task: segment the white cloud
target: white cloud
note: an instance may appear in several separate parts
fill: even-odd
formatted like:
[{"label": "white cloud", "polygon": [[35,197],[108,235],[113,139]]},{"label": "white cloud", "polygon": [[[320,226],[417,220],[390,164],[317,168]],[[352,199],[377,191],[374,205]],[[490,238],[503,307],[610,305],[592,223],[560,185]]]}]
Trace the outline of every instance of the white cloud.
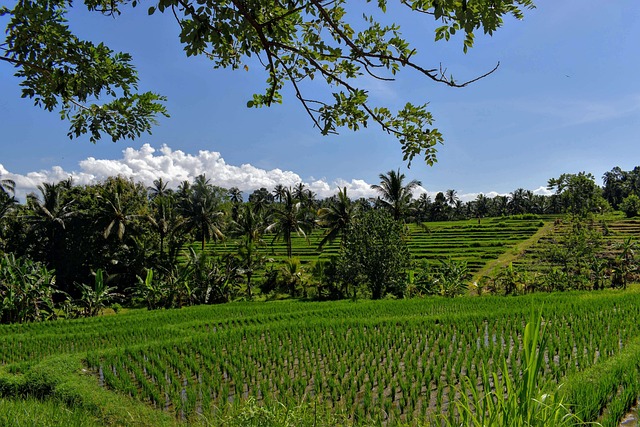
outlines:
[{"label": "white cloud", "polygon": [[555,194],[554,191],[550,190],[545,186],[541,186],[534,190],[533,189],[533,193],[537,195],[551,196],[551,195]]},{"label": "white cloud", "polygon": [[[124,149],[122,159],[98,159],[91,157],[79,162],[79,171],[66,171],[55,165],[51,169],[30,172],[25,175],[12,173],[0,163],[0,178],[14,180],[16,184],[16,196],[21,200],[25,200],[27,193],[37,192],[37,186],[44,182],[58,182],[71,177],[76,185],[84,185],[100,182],[111,176],[122,175],[150,187],[155,179],[161,178],[168,183],[171,188],[175,188],[184,180],[192,181],[198,175],[205,174],[212,184],[226,188],[237,187],[247,196],[256,189],[263,187],[271,190],[278,184],[293,186],[302,182],[321,199],[337,193],[338,188],[346,188],[348,196],[352,199],[376,197],[377,193],[370,188],[370,184],[361,179],[348,180],[340,178],[330,182],[325,179],[310,178],[305,181],[296,172],[277,169],[265,170],[246,163],[239,166],[227,164],[219,152],[202,150],[195,155],[172,149],[165,144],[159,149],[154,149],[150,144],[144,144],[140,149],[128,148]],[[420,186],[414,192],[414,198],[426,193],[433,199],[437,193]],[[464,202],[474,200],[479,193],[468,193],[457,196]],[[545,187],[541,187],[534,191],[535,194],[549,194]],[[496,192],[482,193],[489,197],[495,197]]]},{"label": "white cloud", "polygon": [[98,159],[91,157],[79,162],[80,171],[66,171],[58,166],[23,175],[10,172],[0,163],[0,176],[5,179],[13,179],[16,183],[16,196],[23,201],[29,192],[37,192],[37,186],[44,182],[57,182],[71,177],[75,184],[82,185],[100,182],[111,176],[121,175],[150,186],[155,179],[161,178],[174,188],[185,179],[191,181],[198,175],[205,174],[212,184],[226,188],[237,187],[247,195],[256,189],[263,187],[271,190],[278,184],[293,186],[302,182],[322,199],[336,193],[338,188],[346,187],[350,198],[369,197],[374,195],[369,184],[362,180],[354,179],[350,181],[339,179],[333,182],[322,179],[312,179],[306,182],[297,173],[276,168],[271,170],[261,169],[249,164],[237,166],[227,164],[219,152],[202,150],[196,155],[186,153],[180,150],[173,150],[165,144],[158,151],[148,144],[144,144],[140,149],[126,148],[123,152],[123,157],[119,159]]},{"label": "white cloud", "polygon": [[463,202],[468,202],[476,200],[479,195],[482,194],[486,197],[489,198],[493,198],[497,196],[508,196],[508,194],[504,193],[500,193],[493,191],[489,191],[491,192],[477,193],[466,193],[458,195],[458,198]]}]

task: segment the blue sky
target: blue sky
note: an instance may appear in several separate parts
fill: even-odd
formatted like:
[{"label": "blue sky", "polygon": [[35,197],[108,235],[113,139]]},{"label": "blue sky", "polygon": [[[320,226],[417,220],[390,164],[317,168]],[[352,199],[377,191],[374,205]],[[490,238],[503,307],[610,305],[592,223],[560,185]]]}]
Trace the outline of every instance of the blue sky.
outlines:
[{"label": "blue sky", "polygon": [[178,181],[204,171],[218,185],[236,185],[245,190],[279,181],[291,185],[301,179],[322,195],[340,185],[348,185],[358,196],[385,171],[400,168],[411,179],[419,179],[429,193],[454,189],[470,198],[477,194],[508,193],[520,187],[533,190],[544,187],[548,179],[564,173],[591,172],[598,178],[616,165],[627,171],[640,163],[640,48],[640,10],[636,0],[597,1],[591,0],[539,0],[535,10],[527,11],[524,21],[509,20],[491,37],[477,34],[475,47],[463,55],[461,38],[435,43],[433,33],[434,23],[414,14],[395,12],[389,18],[401,24],[402,31],[418,50],[416,61],[430,68],[442,65],[460,81],[485,73],[500,60],[501,67],[492,75],[468,87],[458,90],[438,85],[407,69],[400,73],[396,82],[362,81],[376,102],[398,109],[406,102],[428,103],[446,142],[438,148],[438,162],[432,168],[415,159],[410,171],[406,169],[397,140],[374,127],[355,133],[345,129],[337,136],[322,137],[288,90],[283,103],[268,109],[248,109],[245,102],[263,89],[265,74],[250,61],[249,71],[215,70],[205,58],[186,58],[178,41],[176,21],[169,15],[147,16],[147,2],[115,19],[86,13],[75,7],[69,15],[70,26],[82,37],[105,41],[112,49],[131,53],[140,77],[140,90],[152,90],[167,96],[171,118],[162,120],[152,133],[134,141],[89,143],[88,138],[67,139],[68,124],[54,114],[35,108],[30,100],[22,99],[11,66],[0,62],[0,174],[15,179],[24,193],[39,180],[56,180],[72,173],[78,182],[88,182],[118,171],[148,182],[156,175]]}]

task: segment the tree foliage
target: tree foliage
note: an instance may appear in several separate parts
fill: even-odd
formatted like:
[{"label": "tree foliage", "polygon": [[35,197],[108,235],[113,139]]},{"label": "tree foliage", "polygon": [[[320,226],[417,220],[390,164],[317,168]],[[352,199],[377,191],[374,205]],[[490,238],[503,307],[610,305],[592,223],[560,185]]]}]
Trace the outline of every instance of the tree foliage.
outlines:
[{"label": "tree foliage", "polygon": [[375,184],[370,187],[380,195],[380,203],[391,212],[395,220],[405,219],[411,209],[410,203],[413,196],[413,192],[417,187],[421,186],[421,182],[417,180],[413,180],[405,185],[405,174],[391,170],[384,174],[380,174],[379,177],[381,181],[379,185]]},{"label": "tree foliage", "polygon": [[616,165],[611,171],[607,172],[603,175],[603,196],[611,205],[615,209],[620,208],[624,210],[621,205],[628,196],[635,195],[640,197],[640,167],[636,166],[631,171],[625,171]]},{"label": "tree foliage", "polygon": [[[68,135],[74,137],[88,133],[92,142],[99,140],[103,134],[109,135],[113,141],[140,136],[144,132],[149,132],[158,115],[167,115],[162,96],[151,92],[138,93],[138,78],[129,54],[115,52],[102,43],[95,44],[89,41],[80,39],[70,31],[65,15],[72,2],[64,0],[42,1],[27,1],[19,0],[12,9],[5,7],[0,8],[0,16],[9,15],[5,42],[0,45],[0,60],[13,65],[16,69],[15,75],[21,80],[22,97],[33,99],[35,105],[50,111],[58,110],[62,119],[68,119],[71,125]],[[99,2],[87,0],[86,4],[89,9],[109,12]],[[99,104],[97,100],[107,98],[106,102]]]},{"label": "tree foliage", "polygon": [[[422,156],[429,165],[435,161],[436,144],[442,142],[442,135],[433,125],[434,119],[426,104],[416,105],[408,102],[398,111],[372,103],[360,77],[365,76],[384,81],[393,80],[400,70],[408,68],[432,81],[454,87],[463,87],[493,72],[497,67],[468,81],[458,82],[441,67],[426,67],[415,61],[416,49],[403,37],[397,24],[383,20],[388,4],[387,0],[369,1],[356,12],[347,6],[346,0],[225,0],[221,1],[159,0],[147,13],[172,13],[180,28],[180,40],[187,56],[206,56],[216,68],[248,69],[253,66],[252,57],[257,57],[266,77],[264,91],[253,95],[247,107],[271,106],[282,101],[285,86],[292,90],[313,123],[323,135],[336,133],[340,127],[355,130],[374,124],[399,139],[405,160],[411,163],[415,156]],[[0,45],[0,59],[14,66],[21,81],[22,95],[33,99],[35,104],[51,111],[58,108],[62,118],[71,120],[70,137],[88,133],[93,142],[106,133],[114,140],[135,137],[150,130],[158,115],[167,115],[162,96],[152,92],[137,93],[138,78],[130,55],[113,51],[102,43],[96,44],[79,38],[70,31],[65,17],[72,4],[69,0],[19,0],[13,8],[1,7],[0,14],[9,16],[5,42]],[[401,6],[442,24],[435,31],[435,40],[447,40],[458,32],[464,33],[464,52],[473,45],[475,31],[491,34],[501,26],[506,15],[523,18],[523,10],[533,8],[533,0],[445,0],[401,0]],[[137,6],[138,0],[85,0],[84,4],[91,11],[112,16],[124,13],[126,5]],[[324,86],[325,94],[317,98],[309,97],[309,87],[317,82]],[[98,99],[110,99],[99,105]]]},{"label": "tree foliage", "polygon": [[602,195],[602,190],[595,182],[593,175],[589,173],[581,172],[577,174],[563,174],[558,178],[553,178],[548,181],[548,189],[555,189],[556,195],[560,196],[566,211],[574,215],[583,217],[589,214],[604,211],[607,204]]},{"label": "tree foliage", "polygon": [[361,214],[358,220],[354,222],[349,226],[344,244],[340,252],[342,275],[355,281],[354,285],[364,285],[369,288],[372,298],[378,299],[389,293],[398,296],[403,296],[406,285],[406,276],[410,261],[410,256],[405,239],[405,231],[403,225],[391,217],[387,212],[380,210],[373,210]]},{"label": "tree foliage", "polygon": [[0,257],[0,323],[6,323],[36,321],[56,318],[56,313],[54,308],[55,276],[53,271],[47,269],[44,265],[26,258],[18,258],[10,253]]}]

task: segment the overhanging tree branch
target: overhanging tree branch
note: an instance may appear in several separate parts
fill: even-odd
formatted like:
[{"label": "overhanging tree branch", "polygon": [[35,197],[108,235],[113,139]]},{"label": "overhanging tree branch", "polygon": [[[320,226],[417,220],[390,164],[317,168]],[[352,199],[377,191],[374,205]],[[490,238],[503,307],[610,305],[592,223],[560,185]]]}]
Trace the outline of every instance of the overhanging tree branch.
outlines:
[{"label": "overhanging tree branch", "polygon": [[[249,58],[256,55],[267,75],[265,93],[256,95],[246,104],[250,107],[270,106],[282,99],[281,91],[288,83],[315,126],[324,134],[336,133],[341,126],[356,130],[372,121],[399,140],[405,160],[409,163],[417,155],[422,155],[429,165],[435,161],[435,144],[442,142],[441,134],[432,127],[433,119],[425,104],[416,106],[408,103],[396,113],[391,113],[387,107],[371,107],[367,91],[360,88],[360,77],[364,75],[383,81],[395,80],[400,69],[411,69],[430,80],[452,87],[464,87],[492,74],[500,64],[483,74],[461,83],[448,76],[442,68],[426,68],[414,61],[416,50],[402,37],[398,25],[384,23],[365,14],[364,21],[355,21],[359,14],[346,9],[346,0],[157,0],[156,6],[149,7],[149,14],[170,10],[180,27],[180,40],[187,55],[205,55],[214,62],[214,68],[248,68]],[[136,94],[137,75],[127,54],[116,54],[103,45],[80,40],[66,27],[65,12],[72,4],[68,1],[33,0],[29,2],[18,1],[14,8],[0,7],[0,16],[9,16],[0,61],[17,67],[16,76],[22,79],[23,96],[34,98],[49,111],[62,103],[62,116],[73,123],[69,134],[75,136],[90,133],[93,142],[105,132],[115,140],[125,137],[134,137],[151,128],[158,114],[166,115],[161,96],[153,93]],[[435,40],[448,39],[458,31],[465,34],[464,51],[473,45],[474,31],[480,29],[489,35],[502,25],[505,14],[521,19],[523,10],[534,6],[531,0],[474,0],[472,5],[462,1],[402,0],[400,4],[444,24],[435,30]],[[83,0],[88,9],[109,15],[122,14],[120,6],[124,4],[138,5],[137,0]],[[326,96],[310,99],[304,95],[303,82],[312,80],[319,74],[326,89]],[[100,106],[84,105],[87,99],[96,99],[105,95],[113,100]],[[367,7],[386,13],[387,0],[367,2]],[[79,108],[79,114],[70,115],[71,105]]]}]

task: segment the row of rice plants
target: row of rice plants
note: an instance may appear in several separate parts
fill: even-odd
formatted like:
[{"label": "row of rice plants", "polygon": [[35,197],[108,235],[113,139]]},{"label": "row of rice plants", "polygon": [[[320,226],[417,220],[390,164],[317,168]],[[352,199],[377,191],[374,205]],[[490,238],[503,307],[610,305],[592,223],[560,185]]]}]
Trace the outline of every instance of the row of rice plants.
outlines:
[{"label": "row of rice plants", "polygon": [[[471,270],[475,271],[484,266],[487,260],[494,259],[509,248],[533,235],[543,223],[540,219],[527,220],[502,218],[492,218],[477,224],[475,220],[464,221],[426,223],[426,228],[413,224],[408,224],[409,236],[408,243],[409,249],[416,260],[425,259],[436,260],[450,258],[467,262]],[[327,260],[338,254],[339,245],[337,241],[325,246],[322,251],[317,248],[325,230],[316,229],[305,237],[296,235],[292,237],[293,254],[303,265],[322,260]],[[258,250],[278,264],[286,259],[286,244],[282,241],[273,239],[267,234],[265,238],[266,245]],[[219,254],[235,253],[236,247],[233,239],[221,244],[210,243],[206,248],[210,253]]]},{"label": "row of rice plants", "polygon": [[[294,318],[273,324],[243,324],[221,331],[193,334],[187,339],[141,347],[124,357],[120,353],[96,355],[88,362],[98,371],[110,371],[122,381],[135,381],[136,393],[116,382],[106,384],[116,390],[122,390],[154,404],[175,411],[176,417],[191,417],[217,410],[228,403],[251,397],[266,402],[276,400],[285,404],[313,400],[338,412],[348,413],[353,419],[377,418],[414,419],[449,410],[462,374],[480,383],[481,368],[506,358],[509,370],[517,375],[521,366],[521,332],[534,298],[512,299],[482,298],[475,300],[483,309],[421,315],[418,305],[396,303],[366,304],[344,305],[339,316],[322,317],[319,309],[307,318]],[[570,298],[546,298],[553,303],[544,307],[544,319],[550,339],[545,370],[545,380],[556,382],[568,375],[576,373],[619,353],[626,343],[637,334],[638,294],[626,294],[617,298],[607,297],[596,300],[575,295]],[[458,310],[472,305],[461,299],[451,304]],[[379,317],[373,314],[378,309],[383,315]]]}]

